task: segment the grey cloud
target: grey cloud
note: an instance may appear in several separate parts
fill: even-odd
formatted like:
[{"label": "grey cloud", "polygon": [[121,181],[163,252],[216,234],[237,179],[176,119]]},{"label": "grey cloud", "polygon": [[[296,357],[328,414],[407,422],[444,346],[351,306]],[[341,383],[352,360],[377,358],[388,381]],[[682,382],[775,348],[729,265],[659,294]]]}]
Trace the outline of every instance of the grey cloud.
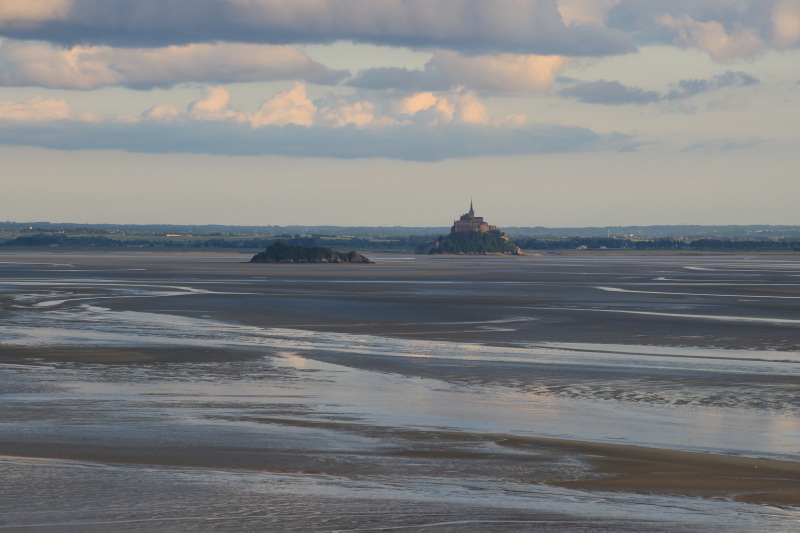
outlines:
[{"label": "grey cloud", "polygon": [[448,90],[453,85],[426,66],[425,70],[415,70],[396,67],[374,68],[363,70],[344,84],[363,89],[393,89],[410,92]]},{"label": "grey cloud", "polygon": [[740,87],[758,84],[759,80],[753,76],[743,72],[728,71],[723,74],[715,76],[709,80],[693,79],[681,80],[678,84],[678,88],[673,89],[663,97],[668,100],[681,99],[688,98],[700,94],[727,87]]},{"label": "grey cloud", "polygon": [[[708,80],[694,79],[681,80],[674,89],[663,95],[655,91],[645,91],[640,88],[626,86],[616,81],[601,80],[592,82],[581,83],[561,90],[559,94],[564,97],[576,99],[582,102],[607,105],[620,105],[633,104],[640,105],[662,101],[684,100],[702,94],[728,87],[741,87],[759,84],[759,80],[753,76],[744,72],[727,71]],[[676,113],[680,108],[684,112],[690,107],[683,106],[669,109]]]},{"label": "grey cloud", "polygon": [[307,43],[324,43],[340,40],[386,45],[460,50],[472,53],[501,52],[595,56],[632,52],[636,49],[630,37],[622,32],[596,24],[565,25],[558,10],[558,0],[522,0],[498,2],[486,0],[280,0],[135,0],[70,0],[61,11],[29,17],[24,20],[0,19],[0,35],[23,39],[37,39],[66,45],[93,44],[134,47],[221,41],[278,44]]},{"label": "grey cloud", "polygon": [[599,80],[592,82],[584,83],[560,90],[559,94],[564,97],[577,99],[583,102],[607,105],[616,105],[635,104],[640,105],[655,102],[661,99],[661,95],[654,91],[645,91],[639,88],[628,87],[616,81]]},{"label": "grey cloud", "polygon": [[558,56],[550,56],[503,54],[488,56],[469,56],[450,51],[437,51],[422,70],[411,70],[403,68],[375,68],[362,71],[346,83],[351,86],[368,89],[393,89],[412,92],[429,91],[441,91],[464,87],[484,93],[496,93],[519,94],[528,92],[549,90],[555,82],[558,73],[570,63],[571,59]]},{"label": "grey cloud", "polygon": [[43,123],[0,123],[0,144],[33,146],[64,150],[95,149],[111,149],[149,153],[199,153],[233,155],[282,155],[294,157],[385,158],[431,162],[451,158],[548,153],[560,153],[622,149],[635,143],[628,136],[620,134],[602,135],[585,128],[560,126],[537,126],[522,128],[496,128],[451,124],[437,128],[422,128],[410,125],[371,130],[348,127],[340,128],[295,126],[252,128],[230,122],[161,123],[146,121],[133,124],[87,122],[63,120]]}]

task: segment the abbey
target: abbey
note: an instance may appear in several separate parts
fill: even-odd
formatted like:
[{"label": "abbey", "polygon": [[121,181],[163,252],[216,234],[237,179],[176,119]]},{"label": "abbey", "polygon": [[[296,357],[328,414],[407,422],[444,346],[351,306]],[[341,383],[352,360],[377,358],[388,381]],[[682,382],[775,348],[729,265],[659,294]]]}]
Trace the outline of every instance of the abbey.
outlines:
[{"label": "abbey", "polygon": [[487,224],[482,217],[475,216],[474,208],[471,200],[469,212],[463,215],[459,219],[454,221],[450,234],[446,236],[440,236],[436,241],[420,245],[415,249],[415,253],[424,254],[447,254],[452,255],[475,254],[506,254],[521,255],[521,250],[514,243],[510,242],[507,236],[498,230],[496,226]]},{"label": "abbey", "polygon": [[497,231],[497,227],[493,225],[490,225],[484,221],[483,217],[476,217],[474,211],[473,205],[471,200],[469,212],[461,216],[459,220],[454,221],[454,224],[451,229],[451,233],[468,232],[476,232],[485,233],[495,231]]}]

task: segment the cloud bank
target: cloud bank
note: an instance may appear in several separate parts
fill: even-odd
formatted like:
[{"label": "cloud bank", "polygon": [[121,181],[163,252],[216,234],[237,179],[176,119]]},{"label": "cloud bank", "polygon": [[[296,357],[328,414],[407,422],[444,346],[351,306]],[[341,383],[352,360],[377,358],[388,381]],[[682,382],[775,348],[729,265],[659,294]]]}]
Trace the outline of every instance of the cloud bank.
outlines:
[{"label": "cloud bank", "polygon": [[[637,45],[662,44],[705,50],[713,60],[724,62],[757,56],[767,49],[789,50],[800,45],[800,0],[477,0],[192,0],[4,0],[0,5],[0,85],[88,90],[113,84],[137,89],[164,88],[180,83],[232,83],[289,79],[322,84],[336,84],[349,74],[326,68],[292,45],[341,41],[405,47],[431,52],[433,58],[420,70],[380,66],[363,70],[347,83],[353,87],[378,90],[393,89],[409,92],[451,90],[462,85],[483,93],[521,94],[552,89],[555,78],[578,58],[636,52]],[[637,93],[634,89],[598,83],[593,87],[574,90],[580,97],[605,91],[607,100],[647,100],[653,96]]]},{"label": "cloud bank", "polygon": [[786,50],[800,43],[800,6],[796,0],[479,0],[195,0],[189,3],[183,0],[5,0],[0,6],[0,34],[16,38],[47,41],[67,45],[83,44],[146,47],[218,41],[276,44],[327,43],[339,40],[385,45],[457,50],[549,55],[596,56],[634,51],[633,40],[645,44],[657,42],[700,48],[721,61],[751,55],[768,46]]},{"label": "cloud bank", "polygon": [[112,149],[148,153],[197,153],[227,155],[281,155],[294,157],[379,158],[432,162],[454,158],[611,150],[621,149],[631,143],[627,137],[619,135],[601,135],[588,129],[574,126],[538,126],[521,129],[497,128],[490,130],[453,124],[434,129],[423,129],[410,125],[374,131],[348,127],[343,128],[321,127],[310,128],[293,125],[264,127],[254,131],[234,123],[218,122],[196,123],[190,128],[174,123],[141,122],[130,124],[108,122],[95,124],[83,121],[67,120],[44,124],[20,123],[0,129],[0,144],[33,146],[62,150],[92,149],[97,150]]},{"label": "cloud bank", "polygon": [[34,39],[68,45],[107,45],[129,47],[159,47],[178,44],[219,41],[277,44],[310,43],[328,43],[339,40],[382,45],[459,50],[474,53],[500,52],[594,56],[631,52],[636,49],[629,36],[600,24],[576,22],[565,25],[556,0],[505,0],[501,3],[485,0],[196,0],[189,3],[182,0],[48,0],[39,8],[25,8],[21,0],[10,0],[15,7],[0,11],[0,35],[21,39]]},{"label": "cloud bank", "polygon": [[398,99],[369,101],[332,95],[312,101],[301,83],[272,97],[255,111],[233,110],[227,90],[220,87],[207,87],[203,96],[182,111],[169,105],[159,105],[144,112],[141,117],[121,117],[73,116],[65,102],[57,100],[32,99],[22,103],[0,102],[0,144],[33,146],[66,150],[89,149],[118,149],[136,152],[163,153],[173,152],[242,155],[276,154],[300,157],[372,158],[377,157],[423,161],[483,156],[573,152],[622,149],[634,143],[629,137],[617,133],[601,134],[579,126],[530,123],[524,117],[514,116],[500,120],[491,118],[478,98],[471,92],[420,93]]},{"label": "cloud bank", "polygon": [[294,47],[231,43],[201,44],[144,49],[113,48],[106,46],[77,46],[66,49],[39,42],[12,41],[0,43],[0,86],[36,86],[49,88],[89,90],[105,86],[118,85],[136,89],[167,87],[184,82],[215,83],[228,83],[295,79],[324,84],[336,83],[348,73],[331,70],[312,60],[303,52]]}]

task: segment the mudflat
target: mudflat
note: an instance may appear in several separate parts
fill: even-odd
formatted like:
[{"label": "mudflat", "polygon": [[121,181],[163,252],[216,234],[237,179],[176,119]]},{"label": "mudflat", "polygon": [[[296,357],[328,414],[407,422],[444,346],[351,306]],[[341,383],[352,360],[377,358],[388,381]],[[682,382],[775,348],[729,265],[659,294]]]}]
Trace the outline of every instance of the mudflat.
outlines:
[{"label": "mudflat", "polygon": [[[394,527],[427,527],[506,530],[576,530],[592,523],[617,530],[695,530],[699,527],[752,527],[781,531],[800,518],[800,390],[800,259],[791,255],[715,256],[584,254],[509,257],[429,257],[372,254],[375,265],[247,265],[245,256],[212,254],[7,254],[0,256],[1,451],[7,471],[42,481],[67,464],[117,465],[145,485],[156,467],[163,485],[206,471],[208,491],[189,481],[197,504],[223,490],[241,495],[246,480],[271,479],[269,496],[291,499],[284,511],[371,498],[403,506],[365,514],[357,505],[324,523],[309,514],[297,522],[299,529],[361,527],[369,520]],[[82,523],[95,528],[112,517],[135,529],[135,523],[76,495],[74,504],[97,505]],[[289,524],[289,519],[233,519],[230,507],[214,528]],[[34,524],[10,511],[13,502],[34,502],[17,490],[0,510],[10,525]],[[45,519],[66,524],[75,513],[42,510]],[[653,504],[679,510],[684,518],[651,513]],[[164,507],[157,520],[179,519]],[[111,470],[100,480],[111,483],[119,471]],[[436,511],[422,520],[425,507]],[[361,488],[375,484],[368,496]]]}]

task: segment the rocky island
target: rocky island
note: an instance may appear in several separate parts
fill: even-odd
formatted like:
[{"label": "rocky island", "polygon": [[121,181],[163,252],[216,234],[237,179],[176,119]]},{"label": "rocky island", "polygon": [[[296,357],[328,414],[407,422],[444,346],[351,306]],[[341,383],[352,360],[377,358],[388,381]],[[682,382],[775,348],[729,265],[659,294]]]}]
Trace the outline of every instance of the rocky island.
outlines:
[{"label": "rocky island", "polygon": [[419,247],[414,251],[419,254],[506,254],[521,255],[521,249],[510,241],[506,235],[498,230],[496,226],[490,225],[481,217],[475,216],[474,209],[471,202],[469,211],[454,222],[449,235],[440,237],[435,241]]},{"label": "rocky island", "polygon": [[373,263],[371,260],[354,251],[343,253],[329,248],[316,246],[294,246],[278,241],[269,246],[266,250],[255,255],[249,262],[254,263]]}]

